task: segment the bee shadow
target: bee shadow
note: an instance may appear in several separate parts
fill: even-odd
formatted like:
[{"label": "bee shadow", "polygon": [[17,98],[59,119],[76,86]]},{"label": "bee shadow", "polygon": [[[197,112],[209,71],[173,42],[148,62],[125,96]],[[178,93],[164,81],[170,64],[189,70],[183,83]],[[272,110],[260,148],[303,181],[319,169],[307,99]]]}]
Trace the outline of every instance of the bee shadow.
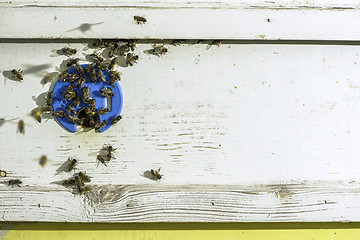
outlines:
[{"label": "bee shadow", "polygon": [[31,65],[28,64],[23,66],[27,67],[23,70],[23,74],[31,74],[40,72],[45,70],[51,67],[51,64],[32,65]]},{"label": "bee shadow", "polygon": [[126,62],[126,56],[124,55],[119,55],[117,60],[117,64],[121,67],[128,67],[128,64]]},{"label": "bee shadow", "polygon": [[155,53],[153,49],[149,49],[147,50],[142,51],[145,53],[145,54],[157,56],[159,57],[159,55]]},{"label": "bee shadow", "polygon": [[5,70],[7,71],[3,71],[3,76],[5,77],[4,82],[6,83],[5,79],[6,80],[7,79],[12,81],[19,82],[19,80],[15,78],[15,77],[11,72],[11,70]]},{"label": "bee shadow", "polygon": [[9,186],[9,181],[0,181],[0,185],[1,184],[8,186]]},{"label": "bee shadow", "polygon": [[91,24],[89,23],[84,23],[82,24],[78,27],[71,29],[65,32],[77,31],[76,30],[80,31],[84,33],[90,30],[91,30],[92,26],[97,25],[103,24],[105,22],[97,22],[99,23],[95,23]]},{"label": "bee shadow", "polygon": [[152,171],[147,170],[142,174],[139,175],[142,176],[151,180],[156,181],[155,176],[150,172]]}]

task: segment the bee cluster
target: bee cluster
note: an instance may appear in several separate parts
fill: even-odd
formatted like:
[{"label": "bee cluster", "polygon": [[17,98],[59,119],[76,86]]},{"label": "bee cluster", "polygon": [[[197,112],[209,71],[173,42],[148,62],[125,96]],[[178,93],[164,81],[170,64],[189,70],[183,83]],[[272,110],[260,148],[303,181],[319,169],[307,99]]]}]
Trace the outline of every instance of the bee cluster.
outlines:
[{"label": "bee cluster", "polygon": [[[62,182],[62,185],[66,187],[67,187],[71,186],[76,188],[80,194],[82,194],[90,192],[91,188],[90,187],[85,185],[85,183],[90,182],[91,182],[91,180],[90,176],[87,175],[86,172],[80,172],[74,174],[72,178],[67,179]],[[78,164],[78,160],[74,158],[69,157],[67,161],[66,171],[70,172],[71,171],[77,169],[76,165]]]}]

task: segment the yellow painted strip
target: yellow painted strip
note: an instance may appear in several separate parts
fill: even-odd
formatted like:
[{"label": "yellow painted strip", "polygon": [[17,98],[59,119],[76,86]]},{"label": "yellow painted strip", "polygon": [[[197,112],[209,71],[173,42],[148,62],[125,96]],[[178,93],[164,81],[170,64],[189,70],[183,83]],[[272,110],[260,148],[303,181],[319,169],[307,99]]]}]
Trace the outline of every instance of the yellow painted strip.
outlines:
[{"label": "yellow painted strip", "polygon": [[343,223],[339,224],[329,223],[308,223],[302,224],[276,223],[263,223],[232,224],[181,223],[161,223],[157,224],[153,223],[147,224],[90,224],[68,223],[20,223],[11,228],[5,235],[4,240],[17,240],[21,239],[34,240],[48,240],[99,239],[104,240],[111,239],[127,240],[132,239],[177,240],[196,239],[217,240],[221,239],[254,240],[266,239],[271,240],[283,240],[287,239],[298,240],[338,240],[342,239],[351,240],[356,240],[360,239],[360,223]]}]

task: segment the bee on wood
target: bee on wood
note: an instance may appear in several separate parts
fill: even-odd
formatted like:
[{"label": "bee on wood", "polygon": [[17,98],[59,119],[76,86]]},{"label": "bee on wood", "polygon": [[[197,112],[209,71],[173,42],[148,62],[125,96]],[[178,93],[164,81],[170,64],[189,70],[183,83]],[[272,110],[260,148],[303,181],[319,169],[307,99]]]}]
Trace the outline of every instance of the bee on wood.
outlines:
[{"label": "bee on wood", "polygon": [[94,64],[99,64],[104,61],[104,58],[99,54],[95,52],[95,53],[89,55],[90,59],[96,63]]},{"label": "bee on wood", "polygon": [[67,187],[71,185],[74,185],[75,183],[75,179],[71,178],[64,180],[62,183],[63,186]]},{"label": "bee on wood", "polygon": [[50,104],[49,106],[45,106],[41,107],[41,112],[43,113],[48,112],[52,112],[53,110],[53,108]]},{"label": "bee on wood", "polygon": [[75,176],[75,185],[79,187],[80,186],[84,186],[84,182],[82,180],[79,176]]},{"label": "bee on wood", "polygon": [[147,19],[143,17],[139,16],[135,16],[133,17],[135,22],[139,25],[141,24],[145,24],[147,21]]},{"label": "bee on wood", "polygon": [[107,123],[106,120],[103,120],[103,121],[96,125],[95,127],[95,131],[99,131],[101,128],[105,127]]},{"label": "bee on wood", "polygon": [[168,49],[163,46],[165,45],[158,45],[154,44],[153,46],[153,50],[152,48],[153,53],[159,57],[162,55],[166,54],[168,51]]},{"label": "bee on wood", "polygon": [[18,123],[17,128],[17,132],[19,132],[19,133],[24,135],[25,133],[25,124],[23,120],[20,120]]},{"label": "bee on wood", "polygon": [[109,79],[109,84],[112,85],[116,83],[116,81],[120,81],[120,73],[116,71],[109,71],[110,81]]},{"label": "bee on wood", "polygon": [[14,185],[20,186],[18,187],[22,187],[19,185],[22,184],[22,181],[18,179],[12,179],[8,181],[8,185],[9,187],[11,184],[12,188]]},{"label": "bee on wood", "polygon": [[52,101],[53,103],[52,99],[53,95],[53,91],[49,91],[47,94],[46,100],[46,104],[49,106],[52,105]]},{"label": "bee on wood", "polygon": [[114,94],[111,89],[107,88],[103,88],[105,89],[100,89],[101,95],[107,97],[113,97],[114,95]]},{"label": "bee on wood", "polygon": [[136,42],[138,41],[134,40],[129,40],[128,45],[132,52],[133,51],[134,51],[136,47]]},{"label": "bee on wood", "polygon": [[91,179],[86,173],[80,172],[78,174],[79,178],[83,181],[81,182],[91,182]]},{"label": "bee on wood", "polygon": [[155,170],[151,169],[150,173],[152,174],[153,178],[153,180],[157,181],[161,179],[163,175],[162,175],[159,173],[161,168],[161,167],[157,170]]},{"label": "bee on wood", "polygon": [[78,164],[78,160],[74,159],[76,158],[70,158],[69,156],[68,161],[67,169],[68,171],[69,172],[74,169],[76,169],[76,165]]},{"label": "bee on wood", "polygon": [[74,118],[76,115],[77,114],[75,109],[70,105],[69,104],[66,108],[66,109],[70,114],[70,116],[71,114]]},{"label": "bee on wood", "polygon": [[106,161],[104,157],[100,155],[97,155],[98,165],[100,161],[102,163],[107,167],[106,162],[104,161]]},{"label": "bee on wood", "polygon": [[73,66],[78,63],[80,59],[78,58],[70,58],[67,64],[67,68],[68,66],[69,68]]},{"label": "bee on wood", "polygon": [[116,43],[112,42],[109,46],[109,48],[108,46],[109,52],[108,57],[111,58],[115,55],[118,50],[118,45]]},{"label": "bee on wood", "polygon": [[139,59],[138,55],[136,55],[132,53],[128,53],[126,57],[126,64],[132,66],[136,63],[137,63],[138,57]]},{"label": "bee on wood", "polygon": [[65,78],[68,74],[69,73],[68,70],[65,70],[59,74],[58,81],[64,81]]},{"label": "bee on wood", "polygon": [[39,164],[42,168],[43,167],[47,164],[48,160],[47,156],[46,155],[42,155],[39,160]]},{"label": "bee on wood", "polygon": [[104,41],[103,41],[101,39],[97,40],[94,44],[93,42],[93,47],[96,48],[106,48],[108,45],[108,43]]},{"label": "bee on wood", "polygon": [[84,71],[80,64],[79,63],[75,63],[75,67],[77,71],[77,73],[79,74],[79,78],[84,72]]},{"label": "bee on wood", "polygon": [[223,42],[225,40],[213,40],[215,41],[211,41],[213,42],[207,46],[206,50],[210,49],[211,47],[211,46],[215,45],[219,47],[220,47],[220,46]]},{"label": "bee on wood", "polygon": [[79,187],[78,185],[78,190],[80,194],[82,194],[89,193],[91,190],[92,189],[88,186],[81,186]]},{"label": "bee on wood", "polygon": [[22,74],[23,70],[19,69],[19,70],[14,69],[10,72],[13,74],[14,78],[20,82],[24,79],[23,78]]},{"label": "bee on wood", "polygon": [[3,170],[0,170],[0,177],[6,177],[7,176],[7,172]]},{"label": "bee on wood", "polygon": [[73,55],[77,53],[77,50],[72,48],[70,48],[66,46],[61,49],[61,50],[63,54],[64,55],[69,56]]},{"label": "bee on wood", "polygon": [[187,43],[186,42],[186,40],[182,39],[175,39],[177,40],[173,40],[171,44],[175,46],[179,46],[179,45]]},{"label": "bee on wood", "polygon": [[100,109],[97,111],[98,115],[102,115],[108,113],[109,112],[109,108],[104,108]]},{"label": "bee on wood", "polygon": [[75,98],[72,104],[74,108],[77,108],[79,105],[82,99],[82,97],[79,93]]},{"label": "bee on wood", "polygon": [[119,122],[122,118],[122,117],[123,116],[120,115],[116,116],[116,117],[112,119],[111,124],[112,125],[114,125]]},{"label": "bee on wood", "polygon": [[66,116],[66,112],[61,110],[53,112],[53,116],[58,117],[65,117]]},{"label": "bee on wood", "polygon": [[97,72],[97,74],[102,82],[106,82],[105,76],[104,75],[102,71],[100,70],[102,69],[98,69]]},{"label": "bee on wood", "polygon": [[120,56],[121,55],[126,55],[124,54],[130,51],[130,46],[129,48],[128,44],[123,44],[125,45],[121,45],[118,50]]},{"label": "bee on wood", "polygon": [[115,66],[115,65],[117,62],[117,57],[113,57],[115,58],[112,58],[109,64],[107,69],[110,70],[112,70]]}]

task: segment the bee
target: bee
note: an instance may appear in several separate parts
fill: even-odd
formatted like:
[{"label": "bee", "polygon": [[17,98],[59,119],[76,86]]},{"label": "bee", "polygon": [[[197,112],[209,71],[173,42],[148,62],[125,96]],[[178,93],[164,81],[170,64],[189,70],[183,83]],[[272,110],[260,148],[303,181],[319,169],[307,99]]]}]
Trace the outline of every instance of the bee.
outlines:
[{"label": "bee", "polygon": [[153,180],[157,181],[161,179],[163,175],[162,175],[159,173],[161,168],[157,169],[159,170],[153,170],[152,168],[150,172],[153,176]]},{"label": "bee", "polygon": [[105,87],[104,89],[100,89],[101,95],[107,97],[113,97],[114,95],[114,94],[111,89]]},{"label": "bee", "polygon": [[77,94],[75,93],[77,92],[69,92],[65,94],[64,97],[68,100],[70,101],[71,100],[75,98]]},{"label": "bee", "polygon": [[7,176],[7,172],[3,170],[0,170],[0,177],[6,177]]},{"label": "bee", "polygon": [[112,119],[111,124],[112,125],[114,125],[122,119],[122,117],[123,116],[120,115],[116,116],[116,117]]},{"label": "bee", "polygon": [[105,127],[107,123],[106,120],[101,121],[103,122],[98,123],[95,127],[95,131],[99,131],[101,128]]},{"label": "bee", "polygon": [[67,64],[67,68],[68,66],[69,68],[73,66],[78,63],[80,59],[78,58],[70,58]]},{"label": "bee", "polygon": [[11,184],[12,188],[14,185],[20,186],[18,187],[22,187],[19,185],[22,184],[22,181],[18,179],[12,179],[8,181],[8,185],[9,187]]},{"label": "bee", "polygon": [[62,93],[65,95],[67,93],[74,92],[74,90],[75,86],[71,84],[65,89],[66,90]]},{"label": "bee", "polygon": [[85,68],[84,72],[85,70],[85,73],[89,73],[94,66],[94,64],[87,64],[89,65]]},{"label": "bee", "polygon": [[81,182],[91,182],[91,178],[87,175],[85,174],[87,173],[79,172],[78,174],[79,178],[83,181]]},{"label": "bee", "polygon": [[74,118],[76,115],[77,114],[75,109],[70,105],[69,104],[66,108],[66,109],[70,114],[70,116],[71,114]]},{"label": "bee", "polygon": [[120,81],[120,73],[116,71],[109,71],[110,81],[109,79],[109,84],[111,85],[115,84],[116,81]]},{"label": "bee", "polygon": [[179,45],[187,43],[186,42],[186,40],[182,39],[175,39],[177,40],[173,40],[171,44],[175,46],[179,46]]},{"label": "bee", "polygon": [[99,114],[97,115],[100,115],[105,114],[109,112],[109,108],[101,108],[103,109],[99,109],[97,113]]},{"label": "bee", "polygon": [[92,68],[90,71],[90,75],[92,82],[96,83],[97,81],[98,83],[98,80],[95,68]]},{"label": "bee", "polygon": [[126,57],[126,64],[132,66],[136,63],[137,63],[138,57],[139,59],[138,55],[136,55],[132,53],[128,53]]},{"label": "bee", "polygon": [[93,117],[89,117],[88,120],[89,127],[94,128],[96,124],[96,123]]},{"label": "bee", "polygon": [[97,64],[99,64],[104,61],[104,59],[101,55],[97,53],[92,53],[94,54],[90,54],[89,56],[91,60],[92,60]]},{"label": "bee", "polygon": [[133,51],[134,51],[136,47],[136,42],[138,41],[134,40],[129,40],[128,45],[132,52]]},{"label": "bee", "polygon": [[91,190],[92,189],[88,186],[82,186],[80,187],[78,186],[79,193],[82,194],[89,193]]},{"label": "bee", "polygon": [[69,56],[73,55],[77,53],[77,50],[72,48],[70,48],[66,46],[61,49],[61,50],[64,55]]},{"label": "bee", "polygon": [[67,116],[69,120],[70,121],[78,125],[82,125],[82,124],[81,120],[77,117],[74,116],[70,114],[67,114]]},{"label": "bee", "polygon": [[74,169],[76,169],[76,165],[78,164],[78,160],[74,159],[76,158],[70,158],[69,156],[68,161],[67,169],[68,171],[69,172]]},{"label": "bee", "polygon": [[84,182],[83,181],[80,177],[81,176],[75,176],[75,185],[79,187],[80,186],[84,186]]},{"label": "bee", "polygon": [[102,71],[100,70],[102,69],[98,69],[97,72],[97,74],[102,82],[106,82],[105,76],[104,75]]},{"label": "bee", "polygon": [[153,50],[153,53],[159,57],[160,56],[167,53],[168,51],[168,49],[163,46],[165,45],[158,45],[154,44],[153,47],[152,52]]},{"label": "bee", "polygon": [[80,64],[79,63],[75,63],[75,67],[77,71],[78,75],[79,73],[79,79],[80,77],[84,72],[84,71]]},{"label": "bee", "polygon": [[215,40],[211,42],[212,43],[208,45],[206,49],[207,50],[211,48],[211,46],[215,45],[219,47],[220,47],[220,46],[223,42],[223,40]]},{"label": "bee", "polygon": [[49,106],[45,106],[41,107],[41,111],[42,113],[46,112],[50,112],[53,111],[53,107],[51,105]]},{"label": "bee", "polygon": [[83,99],[84,103],[88,103],[88,102],[90,99],[89,88],[85,86],[86,87],[84,87],[81,89],[83,94]]},{"label": "bee", "polygon": [[118,50],[118,44],[113,42],[110,44],[109,43],[108,50],[109,48],[109,53],[108,57],[111,58],[115,55]]},{"label": "bee", "polygon": [[35,118],[35,120],[39,122],[40,124],[42,119],[41,116],[42,112],[42,108],[40,107],[38,107],[34,109],[31,111],[31,116]]},{"label": "bee", "polygon": [[124,44],[120,46],[118,50],[119,51],[119,55],[123,55],[128,52],[130,51],[130,46],[129,48],[128,44]]},{"label": "bee", "polygon": [[19,132],[19,133],[24,135],[25,133],[25,124],[23,120],[20,120],[18,123],[17,128],[17,132]]},{"label": "bee", "polygon": [[97,110],[96,109],[95,105],[96,101],[95,99],[89,99],[88,104],[89,102],[90,107],[92,110],[93,111]]},{"label": "bee", "polygon": [[106,163],[104,162],[106,161],[105,158],[100,155],[97,155],[98,165],[100,161],[102,163],[107,167]]},{"label": "bee", "polygon": [[23,79],[22,73],[24,71],[20,69],[19,70],[13,69],[11,72],[16,79],[21,82]]},{"label": "bee", "polygon": [[74,108],[77,108],[79,105],[82,99],[82,97],[79,93],[75,98],[72,104]]},{"label": "bee", "polygon": [[53,116],[58,117],[65,117],[66,116],[66,112],[61,110],[53,112]]},{"label": "bee", "polygon": [[42,167],[44,167],[48,161],[48,160],[47,156],[43,155],[42,155],[39,160],[39,165]]},{"label": "bee", "polygon": [[42,78],[41,83],[42,84],[44,85],[48,83],[53,81],[57,76],[57,73],[53,72],[55,73],[46,73],[44,77]]},{"label": "bee", "polygon": [[108,46],[108,43],[103,41],[100,39],[98,40],[94,43],[93,42],[93,47],[96,48],[104,48]]},{"label": "bee", "polygon": [[63,81],[68,74],[69,73],[68,70],[65,70],[59,74],[58,81]]},{"label": "bee", "polygon": [[108,69],[108,70],[112,70],[114,67],[117,61],[117,57],[113,58],[112,58],[109,64]]},{"label": "bee", "polygon": [[147,21],[147,19],[143,17],[139,16],[134,16],[134,20],[138,25],[141,24],[145,24]]},{"label": "bee", "polygon": [[46,104],[49,106],[53,104],[52,103],[53,91],[49,91],[47,94],[46,100]]},{"label": "bee", "polygon": [[75,183],[75,179],[70,178],[65,180],[62,182],[62,185],[67,187],[71,185],[74,185]]}]

